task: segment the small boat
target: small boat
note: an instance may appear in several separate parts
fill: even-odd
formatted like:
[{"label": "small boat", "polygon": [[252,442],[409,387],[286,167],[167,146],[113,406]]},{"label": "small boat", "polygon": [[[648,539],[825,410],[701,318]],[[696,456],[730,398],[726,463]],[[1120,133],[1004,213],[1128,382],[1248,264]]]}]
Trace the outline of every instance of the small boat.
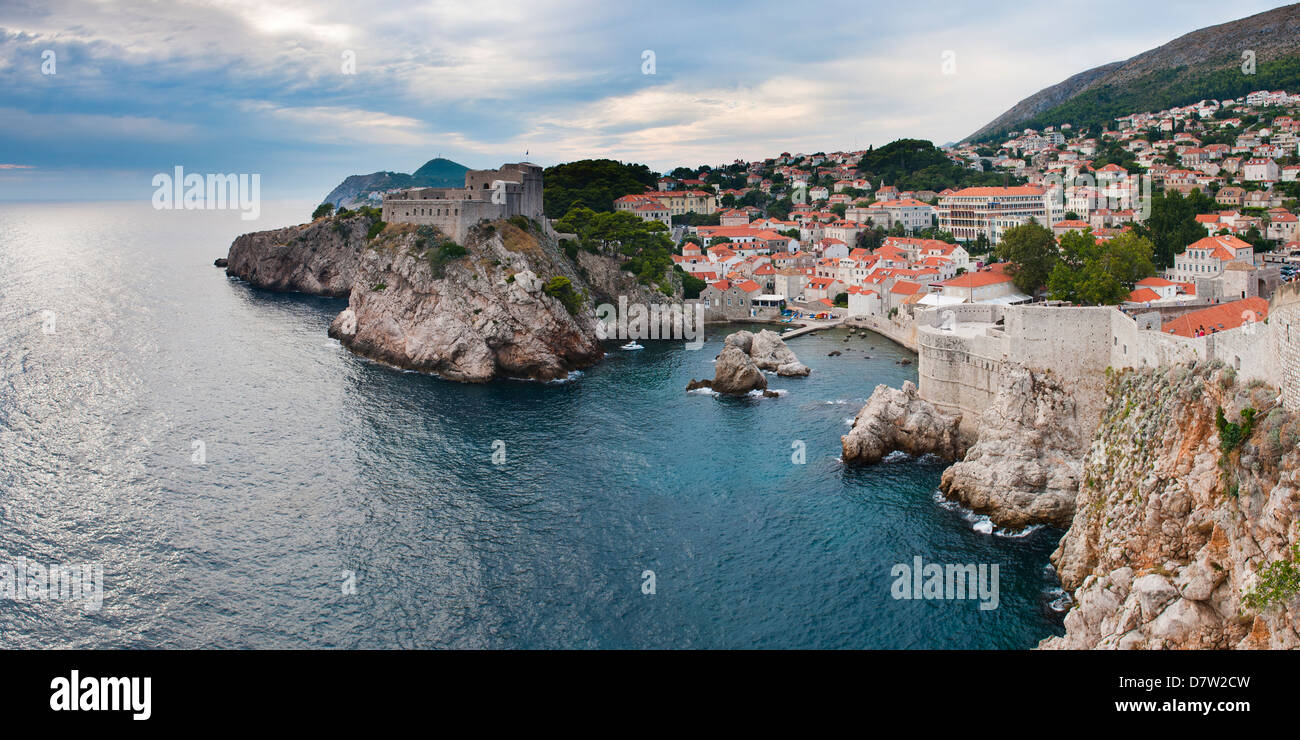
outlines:
[{"label": "small boat", "polygon": [[620,349],[625,350],[639,350],[645,348],[634,340],[633,340],[626,344],[621,346]]}]

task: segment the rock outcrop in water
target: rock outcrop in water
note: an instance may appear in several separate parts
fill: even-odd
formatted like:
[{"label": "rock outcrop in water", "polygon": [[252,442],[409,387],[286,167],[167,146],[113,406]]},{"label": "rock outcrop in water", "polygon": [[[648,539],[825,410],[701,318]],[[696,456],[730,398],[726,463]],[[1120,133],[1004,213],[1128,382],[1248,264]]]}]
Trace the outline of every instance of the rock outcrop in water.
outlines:
[{"label": "rock outcrop in water", "polygon": [[1086,441],[1080,437],[1075,403],[1070,393],[1050,376],[1020,368],[1009,373],[980,420],[978,438],[961,461],[954,464],[943,473],[941,488],[946,495],[983,514],[999,526],[1016,529],[1039,522],[1067,528],[1073,515]]},{"label": "rock outcrop in water", "polygon": [[550,381],[591,365],[604,355],[596,337],[594,319],[581,292],[583,283],[551,238],[506,222],[473,228],[465,248],[450,242],[432,227],[393,223],[378,235],[361,257],[347,307],[332,323],[328,332],[355,353],[396,366],[467,382],[482,382],[498,376]]},{"label": "rock outcrop in water", "polygon": [[758,368],[776,372],[779,376],[794,377],[808,376],[812,370],[800,362],[794,352],[790,350],[780,335],[775,332],[764,329],[753,335],[749,343],[748,352]]},{"label": "rock outcrop in water", "polygon": [[724,348],[715,361],[715,377],[711,380],[692,380],[687,387],[687,391],[708,387],[718,392],[734,395],[743,395],[755,390],[764,390],[766,395],[767,381],[761,370],[775,371],[780,376],[807,376],[811,371],[807,366],[803,365],[775,331],[763,330],[757,333],[742,330],[728,335],[724,341]]},{"label": "rock outcrop in water", "polygon": [[965,451],[965,445],[959,431],[960,415],[946,413],[920,397],[914,384],[907,380],[899,390],[879,384],[855,418],[851,431],[842,437],[842,459],[847,463],[874,463],[893,451],[901,451],[915,456],[934,454],[948,460],[958,459]]},{"label": "rock outcrop in water", "polygon": [[1234,385],[1232,370],[1203,364],[1117,374],[1111,381],[1109,404],[1082,464],[1082,481],[1073,520],[1052,560],[1066,589],[1072,591],[1076,604],[1065,618],[1066,635],[1045,640],[1043,648],[1300,648],[1300,598],[1294,588],[1300,554],[1297,515],[1300,509],[1300,416],[1277,407],[1278,390],[1260,385],[1244,388]]},{"label": "rock outcrop in water", "polygon": [[747,331],[740,331],[727,336],[724,341],[724,347],[716,359],[714,369],[716,374],[712,380],[692,380],[687,387],[687,391],[707,387],[717,392],[733,395],[744,395],[755,390],[766,390],[767,380],[749,353],[755,335]]}]

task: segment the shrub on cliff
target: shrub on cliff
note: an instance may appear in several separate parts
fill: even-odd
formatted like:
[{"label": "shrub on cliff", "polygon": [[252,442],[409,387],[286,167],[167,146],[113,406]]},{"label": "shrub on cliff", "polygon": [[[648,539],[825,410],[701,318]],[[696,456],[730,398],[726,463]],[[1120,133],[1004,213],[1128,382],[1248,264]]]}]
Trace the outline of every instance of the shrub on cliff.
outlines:
[{"label": "shrub on cliff", "polygon": [[437,230],[429,226],[422,226],[417,231],[416,248],[424,250],[424,255],[428,261],[433,275],[437,279],[444,278],[446,266],[450,263],[468,254],[468,249],[448,239],[443,238]]},{"label": "shrub on cliff", "polygon": [[543,287],[543,293],[560,301],[571,315],[577,315],[585,302],[585,295],[579,293],[574,289],[570,280],[564,276],[553,276]]},{"label": "shrub on cliff", "polygon": [[1261,610],[1287,602],[1300,591],[1300,545],[1293,545],[1289,556],[1267,564],[1258,570],[1258,578],[1253,588],[1242,597],[1243,604],[1252,609]]},{"label": "shrub on cliff", "polygon": [[705,281],[676,267],[683,286],[683,299],[698,299],[702,290],[708,285]]},{"label": "shrub on cliff", "polygon": [[326,202],[319,205],[313,212],[311,217],[313,221],[323,217],[329,217],[334,211],[334,204]]},{"label": "shrub on cliff", "polygon": [[1242,423],[1238,424],[1227,421],[1221,406],[1216,410],[1216,426],[1219,433],[1222,452],[1226,455],[1239,447],[1252,434],[1256,410],[1248,407],[1241,411]]},{"label": "shrub on cliff", "polygon": [[556,223],[557,231],[576,234],[581,247],[593,253],[609,253],[615,250],[627,258],[622,264],[622,269],[634,273],[640,282],[646,285],[662,284],[667,272],[672,267],[671,252],[672,243],[667,234],[667,227],[659,221],[645,221],[627,212],[599,213],[584,207],[575,207]]}]

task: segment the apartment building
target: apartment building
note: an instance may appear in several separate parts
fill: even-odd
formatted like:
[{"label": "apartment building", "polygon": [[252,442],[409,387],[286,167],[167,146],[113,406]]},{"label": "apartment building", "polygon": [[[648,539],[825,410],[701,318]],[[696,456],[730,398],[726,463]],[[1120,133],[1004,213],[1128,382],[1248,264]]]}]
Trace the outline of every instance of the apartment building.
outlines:
[{"label": "apartment building", "polygon": [[1015,187],[974,187],[958,190],[940,198],[937,211],[939,229],[950,233],[960,241],[972,241],[983,235],[995,243],[1005,226],[1024,222],[1031,218],[1046,226],[1054,222],[1054,211],[1063,209],[1054,208],[1046,189],[1038,186],[1019,186]]}]

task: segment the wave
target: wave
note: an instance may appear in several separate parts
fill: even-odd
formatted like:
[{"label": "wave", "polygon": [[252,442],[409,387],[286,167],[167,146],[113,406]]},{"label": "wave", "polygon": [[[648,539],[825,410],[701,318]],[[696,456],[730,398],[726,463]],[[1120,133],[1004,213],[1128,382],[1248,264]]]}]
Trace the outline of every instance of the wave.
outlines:
[{"label": "wave", "polygon": [[957,502],[944,497],[942,492],[936,489],[932,494],[932,498],[941,508],[958,513],[964,519],[971,524],[973,530],[982,533],[1007,538],[1023,538],[1045,527],[1045,524],[1033,524],[1018,530],[1014,530],[996,527],[988,515],[979,514]]}]

